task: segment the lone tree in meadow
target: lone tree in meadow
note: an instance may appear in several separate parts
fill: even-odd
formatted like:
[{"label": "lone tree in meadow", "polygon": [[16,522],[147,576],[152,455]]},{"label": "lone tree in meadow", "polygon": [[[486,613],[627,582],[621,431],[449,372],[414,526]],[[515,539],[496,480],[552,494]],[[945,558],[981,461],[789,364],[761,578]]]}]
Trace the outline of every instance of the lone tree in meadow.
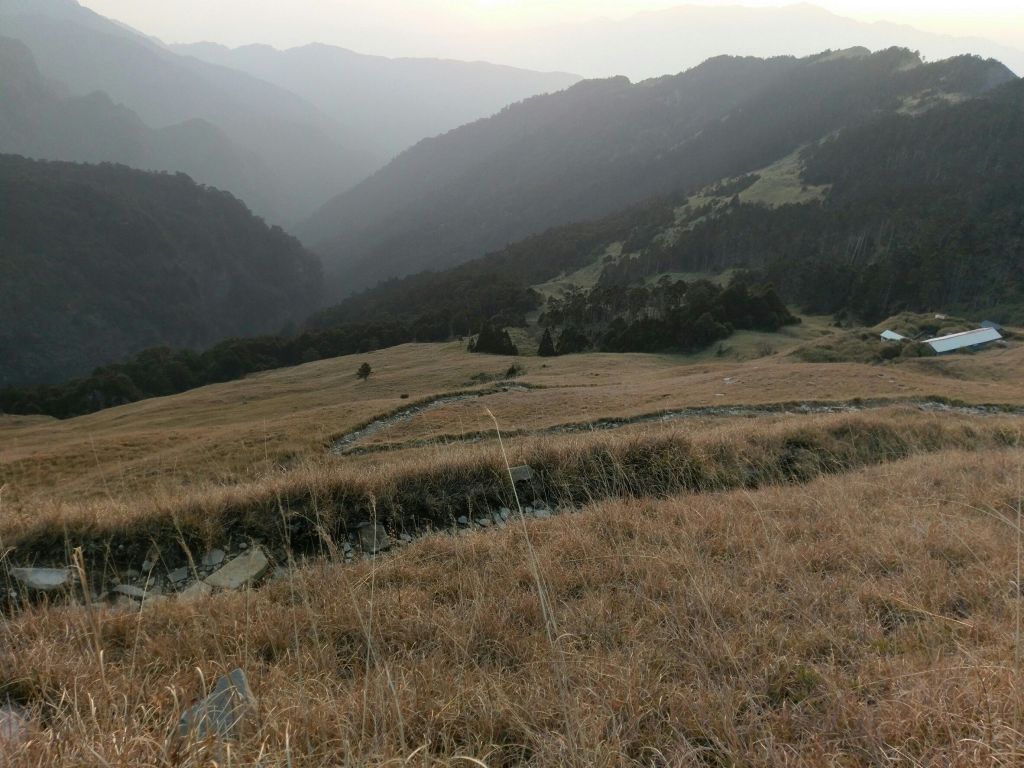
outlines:
[{"label": "lone tree in meadow", "polygon": [[538,351],[538,355],[544,357],[554,356],[557,354],[553,340],[550,331],[550,329],[546,328],[539,345]]},{"label": "lone tree in meadow", "polygon": [[368,363],[364,362],[359,367],[356,374],[358,378],[364,381],[368,379],[372,372],[372,368]]}]

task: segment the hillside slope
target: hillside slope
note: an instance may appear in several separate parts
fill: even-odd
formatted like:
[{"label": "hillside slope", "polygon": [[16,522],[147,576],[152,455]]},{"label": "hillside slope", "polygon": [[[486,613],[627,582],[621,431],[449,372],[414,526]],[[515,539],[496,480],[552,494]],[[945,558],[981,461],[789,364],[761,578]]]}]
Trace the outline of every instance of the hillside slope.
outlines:
[{"label": "hillside slope", "polygon": [[1010,321],[1024,318],[1024,81],[1018,79],[981,98],[916,115],[894,115],[845,132],[802,153],[802,182],[830,190],[822,200],[770,207],[736,198],[705,195],[676,213],[659,236],[638,240],[634,257],[605,269],[604,282],[629,282],[668,271],[714,272],[738,268],[754,269],[811,312],[847,312],[872,323],[900,311],[979,311]]},{"label": "hillside slope", "polygon": [[37,161],[0,155],[0,385],[62,380],[146,347],[167,344],[188,347],[206,345],[224,337],[277,331],[288,321],[300,318],[318,298],[320,266],[296,241],[277,228],[270,229],[228,193],[195,185],[187,176],[146,173],[112,165],[93,166]]},{"label": "hillside slope", "polygon": [[84,96],[100,90],[138,115],[149,126],[157,129],[201,119],[219,128],[235,144],[259,155],[269,171],[264,177],[266,205],[258,210],[276,223],[288,223],[306,216],[326,199],[362,179],[379,164],[364,147],[347,147],[342,130],[334,121],[295,94],[247,74],[177,54],[151,38],[90,11],[72,0],[0,0],[0,28],[5,36],[18,39],[30,49],[43,76],[67,85],[72,95]]},{"label": "hillside slope", "polygon": [[624,78],[580,83],[564,92],[531,99],[490,118],[417,145],[370,178],[328,204],[298,232],[307,243],[316,244],[328,268],[340,276],[338,290],[351,291],[390,276],[453,265],[555,225],[600,216],[653,196],[683,191],[761,167],[836,130],[900,108],[907,99],[929,90],[973,96],[1014,77],[1002,64],[967,57],[926,65],[908,51],[894,49],[873,54],[857,51],[799,59],[716,58],[681,75],[632,84]]},{"label": "hillside slope", "polygon": [[438,59],[390,58],[366,55],[329,45],[313,44],[281,51],[266,45],[250,45],[232,49],[211,43],[170,46],[176,52],[248,73],[299,95],[341,124],[354,144],[371,148],[379,157],[390,158],[424,138],[434,136],[495,113],[510,104],[538,94],[563,90],[581,79],[576,75],[554,72],[535,72],[478,61],[468,62]]}]

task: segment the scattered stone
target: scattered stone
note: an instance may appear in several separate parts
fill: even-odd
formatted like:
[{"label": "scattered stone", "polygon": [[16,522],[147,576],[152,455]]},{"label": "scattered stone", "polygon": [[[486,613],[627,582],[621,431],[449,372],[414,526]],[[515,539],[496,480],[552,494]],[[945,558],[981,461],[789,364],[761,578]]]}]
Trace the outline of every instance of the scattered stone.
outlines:
[{"label": "scattered stone", "polygon": [[359,544],[364,553],[375,554],[379,552],[387,550],[391,544],[390,539],[384,527],[379,524],[363,523],[358,527]]},{"label": "scattered stone", "polygon": [[15,580],[28,589],[41,592],[50,592],[62,589],[72,585],[72,571],[67,568],[10,568],[10,574]]},{"label": "scattered stone", "polygon": [[403,532],[399,537],[401,541],[407,544],[413,542],[413,537],[407,533]]},{"label": "scattered stone", "polygon": [[240,550],[244,550],[248,549],[248,543],[243,541],[238,544],[238,549]]},{"label": "scattered stone", "polygon": [[534,473],[531,467],[526,464],[510,468],[510,473],[513,483],[526,482],[533,481]]},{"label": "scattered stone", "polygon": [[150,560],[146,560],[141,564],[141,569],[143,573],[148,573],[152,571],[156,564],[156,563]]},{"label": "scattered stone", "polygon": [[552,516],[550,511],[546,509],[535,509],[534,512],[534,516],[539,519],[549,518]]},{"label": "scattered stone", "polygon": [[523,514],[527,516],[532,516],[534,512],[534,507],[528,505],[522,508]]},{"label": "scattered stone", "polygon": [[489,518],[479,518],[475,521],[477,525],[483,528],[490,527],[494,522]]},{"label": "scattered stone", "polygon": [[134,586],[125,584],[121,584],[116,586],[112,589],[112,593],[142,601],[151,595],[144,589]]},{"label": "scattered stone", "polygon": [[468,527],[470,523],[467,516],[463,515],[458,517],[456,521],[459,526],[464,527]]},{"label": "scattered stone", "polygon": [[223,549],[214,549],[204,554],[201,560],[201,565],[208,568],[220,565],[224,560],[226,555]]},{"label": "scattered stone", "polygon": [[194,582],[178,593],[179,598],[184,599],[193,599],[210,595],[212,592],[212,587],[203,581]]},{"label": "scattered stone", "polygon": [[239,731],[257,714],[257,701],[250,688],[244,671],[237,668],[225,676],[220,678],[209,695],[184,712],[180,719],[178,728],[179,736],[186,738],[190,736],[198,740],[210,738],[229,739],[237,737]]},{"label": "scattered stone", "polygon": [[171,571],[168,575],[168,580],[172,583],[176,584],[185,581],[189,575],[189,569],[187,566],[183,566]]},{"label": "scattered stone", "polygon": [[502,507],[497,514],[502,518],[500,519],[507,521],[511,515],[511,511],[506,507]]},{"label": "scattered stone", "polygon": [[209,576],[205,580],[209,586],[220,589],[239,589],[257,580],[267,572],[270,563],[261,548],[256,547],[240,555]]}]

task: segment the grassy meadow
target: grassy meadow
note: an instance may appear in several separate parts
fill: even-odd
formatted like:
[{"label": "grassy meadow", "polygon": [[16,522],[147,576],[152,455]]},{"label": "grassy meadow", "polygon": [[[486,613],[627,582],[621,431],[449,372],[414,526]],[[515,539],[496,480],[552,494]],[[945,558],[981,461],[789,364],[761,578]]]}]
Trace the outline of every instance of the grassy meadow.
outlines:
[{"label": "grassy meadow", "polygon": [[[1019,509],[1024,491],[1024,417],[1011,413],[919,409],[918,402],[1024,406],[1024,349],[1014,344],[982,353],[877,364],[805,362],[798,352],[844,333],[812,318],[786,333],[732,337],[729,350],[692,356],[587,354],[555,358],[471,356],[461,344],[417,345],[307,364],[68,420],[0,416],[0,556],[5,564],[64,564],[80,546],[89,584],[100,584],[149,552],[168,570],[211,547],[244,540],[261,543],[277,568],[273,580],[253,590],[155,602],[135,611],[77,599],[23,605],[0,619],[0,694],[29,712],[31,737],[0,765],[304,766],[341,765],[734,766],[1018,765],[1024,760]],[[244,737],[228,744],[181,741],[174,736],[182,708],[234,666],[246,670],[260,706]],[[416,539],[372,560],[344,561],[339,543],[366,519]],[[543,520],[520,517],[507,466],[524,462],[535,469],[531,493],[562,514]],[[453,520],[502,506],[513,509],[508,527],[452,530]],[[330,452],[335,440],[370,423],[349,454]],[[656,415],[687,408],[705,410],[662,422]],[[801,412],[807,403],[836,405],[835,412]],[[374,371],[365,383],[354,374],[364,360]]]}]

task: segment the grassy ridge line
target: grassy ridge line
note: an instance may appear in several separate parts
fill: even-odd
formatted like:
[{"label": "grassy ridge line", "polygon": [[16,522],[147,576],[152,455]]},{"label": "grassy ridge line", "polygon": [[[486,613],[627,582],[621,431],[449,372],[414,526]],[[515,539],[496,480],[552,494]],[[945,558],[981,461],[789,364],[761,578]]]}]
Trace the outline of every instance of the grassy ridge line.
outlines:
[{"label": "grassy ridge line", "polygon": [[[599,430],[610,430],[628,426],[687,418],[731,417],[750,417],[762,415],[805,414],[852,412],[898,406],[912,406],[923,410],[946,409],[969,415],[1024,415],[1024,406],[990,403],[975,405],[941,396],[929,396],[924,398],[883,398],[839,400],[807,400],[751,405],[736,404],[666,409],[632,416],[606,417],[590,421],[570,422],[533,430],[520,429],[503,432],[506,437],[518,437],[576,433]],[[402,411],[396,411],[367,422],[363,426],[332,441],[332,450],[341,455],[362,455],[429,446],[476,442],[494,436],[493,429],[441,434],[406,441],[353,447],[361,432],[369,426],[386,421]],[[444,400],[444,395],[431,399],[431,404]]]},{"label": "grassy ridge line", "polygon": [[[145,509],[114,504],[65,507],[43,513],[27,526],[4,521],[0,533],[12,563],[63,562],[72,546],[82,546],[92,566],[136,561],[155,543],[167,568],[186,562],[183,546],[193,552],[241,537],[253,537],[275,548],[304,552],[321,552],[359,523],[375,517],[392,531],[450,526],[454,518],[512,503],[502,456],[495,446],[478,447],[419,456],[399,464],[363,466],[312,465],[247,485],[203,490],[155,501]],[[533,493],[554,505],[577,505],[612,497],[663,497],[686,492],[703,492],[797,482],[920,454],[949,449],[975,450],[1020,445],[1023,437],[1018,418],[994,417],[981,421],[959,416],[895,411],[821,416],[794,423],[728,425],[691,438],[669,429],[627,435],[593,434],[550,438],[513,445],[512,460],[530,464],[538,474]]]}]

